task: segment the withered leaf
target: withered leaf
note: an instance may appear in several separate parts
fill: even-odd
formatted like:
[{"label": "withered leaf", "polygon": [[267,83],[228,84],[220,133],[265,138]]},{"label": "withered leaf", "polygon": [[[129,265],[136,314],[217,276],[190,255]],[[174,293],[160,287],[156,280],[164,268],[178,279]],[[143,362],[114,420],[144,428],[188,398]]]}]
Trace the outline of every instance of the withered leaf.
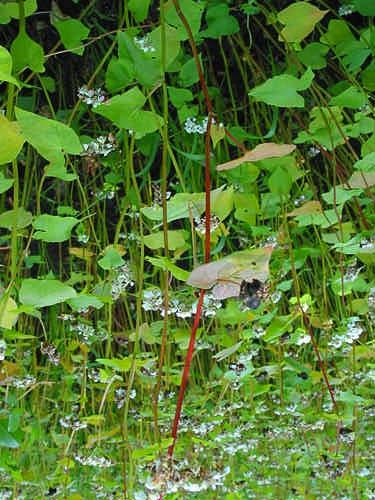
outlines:
[{"label": "withered leaf", "polygon": [[187,281],[189,285],[200,288],[205,289],[213,288],[213,295],[217,298],[224,299],[230,297],[238,296],[240,292],[240,288],[242,281],[252,282],[255,279],[265,283],[269,275],[269,262],[273,249],[272,245],[268,247],[239,251],[213,262],[201,265],[192,271]]},{"label": "withered leaf", "polygon": [[240,165],[245,162],[253,162],[263,160],[268,158],[277,157],[282,157],[288,155],[296,149],[296,145],[288,144],[264,143],[258,145],[253,149],[247,152],[241,157],[222,164],[217,165],[216,169],[219,171],[232,169]]}]

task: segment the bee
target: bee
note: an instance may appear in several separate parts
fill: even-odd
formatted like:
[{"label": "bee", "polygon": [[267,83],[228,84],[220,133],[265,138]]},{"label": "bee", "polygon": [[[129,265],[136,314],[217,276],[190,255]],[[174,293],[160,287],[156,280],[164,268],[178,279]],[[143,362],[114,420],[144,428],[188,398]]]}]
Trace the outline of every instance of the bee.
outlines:
[{"label": "bee", "polygon": [[267,300],[269,297],[269,285],[262,283],[260,280],[254,279],[250,282],[242,281],[240,289],[239,298],[241,299],[244,306],[251,309],[257,309],[260,305],[262,300]]}]

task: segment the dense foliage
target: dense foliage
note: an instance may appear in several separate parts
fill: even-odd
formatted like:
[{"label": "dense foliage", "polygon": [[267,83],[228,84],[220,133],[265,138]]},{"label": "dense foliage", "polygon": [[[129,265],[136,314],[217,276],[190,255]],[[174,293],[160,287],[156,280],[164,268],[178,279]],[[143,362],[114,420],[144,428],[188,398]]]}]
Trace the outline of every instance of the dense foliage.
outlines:
[{"label": "dense foliage", "polygon": [[173,0],[75,1],[0,0],[0,498],[136,499],[374,499],[375,264],[375,119],[374,115],[375,59],[375,0],[244,0]]}]

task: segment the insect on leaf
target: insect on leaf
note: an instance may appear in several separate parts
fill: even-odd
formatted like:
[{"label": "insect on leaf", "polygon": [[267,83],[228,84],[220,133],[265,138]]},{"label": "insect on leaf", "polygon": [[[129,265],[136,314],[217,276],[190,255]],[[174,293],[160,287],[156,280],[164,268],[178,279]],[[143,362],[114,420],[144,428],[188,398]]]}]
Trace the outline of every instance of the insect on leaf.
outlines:
[{"label": "insect on leaf", "polygon": [[217,170],[219,171],[232,169],[246,162],[253,162],[263,160],[268,158],[277,157],[282,157],[288,155],[296,149],[296,145],[288,144],[264,143],[260,144],[253,149],[247,152],[241,157],[231,161],[221,164],[217,165]]},{"label": "insect on leaf", "polygon": [[269,273],[269,262],[273,248],[272,246],[262,248],[240,251],[218,260],[217,261],[202,265],[193,270],[188,279],[187,283],[192,286],[207,289],[213,288],[213,295],[217,298],[223,299],[231,297],[239,296],[242,281],[252,282],[255,279],[264,282],[268,279]]}]

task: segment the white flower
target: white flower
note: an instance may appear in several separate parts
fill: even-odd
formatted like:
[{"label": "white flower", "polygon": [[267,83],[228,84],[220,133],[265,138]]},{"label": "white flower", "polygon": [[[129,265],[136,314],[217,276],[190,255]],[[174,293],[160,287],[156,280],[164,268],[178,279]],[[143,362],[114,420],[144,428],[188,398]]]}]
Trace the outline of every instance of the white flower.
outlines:
[{"label": "white flower", "polygon": [[87,428],[87,423],[81,421],[74,415],[66,415],[68,416],[61,417],[59,420],[60,426],[67,429],[71,429],[75,431]]},{"label": "white flower", "polygon": [[[203,235],[206,233],[206,217],[201,217],[203,218],[196,217],[194,220],[195,224],[195,228],[197,232]],[[212,233],[220,226],[220,222],[219,218],[215,215],[212,215],[210,221],[210,233]]]},{"label": "white flower", "polygon": [[94,456],[94,455],[86,457],[85,457],[81,455],[75,455],[74,458],[76,461],[82,465],[102,468],[106,468],[110,467],[114,465],[110,460],[103,457]]},{"label": "white flower", "polygon": [[5,358],[5,356],[7,345],[5,341],[6,340],[0,339],[0,361],[3,361]]},{"label": "white flower", "polygon": [[[200,123],[199,123],[195,117],[188,117],[185,121],[184,126],[184,130],[189,134],[198,134],[202,135],[206,133],[207,129],[208,121],[208,117],[203,118]],[[212,120],[212,123],[214,123],[214,120]]]},{"label": "white flower", "polygon": [[107,136],[100,136],[88,143],[82,145],[84,151],[81,154],[81,156],[91,156],[89,157],[98,156],[102,156],[106,157],[117,148],[114,136],[111,133]]},{"label": "white flower", "polygon": [[144,37],[134,37],[134,43],[137,47],[145,53],[152,53],[156,51],[156,48],[153,46],[149,35],[145,35]]},{"label": "white flower", "polygon": [[117,300],[120,296],[123,293],[129,288],[134,287],[134,279],[132,271],[131,271],[128,263],[125,264],[119,268],[118,273],[116,277],[112,282],[111,293],[113,300]]},{"label": "white flower", "polygon": [[142,306],[145,311],[151,311],[160,310],[163,304],[163,301],[162,294],[160,289],[155,287],[156,288],[151,288],[143,291],[143,299]]},{"label": "white flower", "polygon": [[44,341],[41,345],[40,349],[42,354],[46,355],[49,361],[56,366],[59,364],[60,360],[60,356],[56,348],[53,344],[49,344],[45,342]]},{"label": "white flower", "polygon": [[93,89],[89,89],[84,85],[78,89],[77,96],[84,102],[89,105],[91,105],[95,108],[96,107],[104,102],[106,98],[104,93],[101,88]]},{"label": "white flower", "polygon": [[347,16],[353,13],[354,7],[354,5],[352,4],[346,4],[348,5],[343,5],[339,7],[338,11],[338,15],[341,17]]},{"label": "white flower", "polygon": [[300,337],[299,337],[297,341],[296,342],[297,345],[304,345],[309,343],[310,341],[311,340],[309,335],[304,335]]}]

